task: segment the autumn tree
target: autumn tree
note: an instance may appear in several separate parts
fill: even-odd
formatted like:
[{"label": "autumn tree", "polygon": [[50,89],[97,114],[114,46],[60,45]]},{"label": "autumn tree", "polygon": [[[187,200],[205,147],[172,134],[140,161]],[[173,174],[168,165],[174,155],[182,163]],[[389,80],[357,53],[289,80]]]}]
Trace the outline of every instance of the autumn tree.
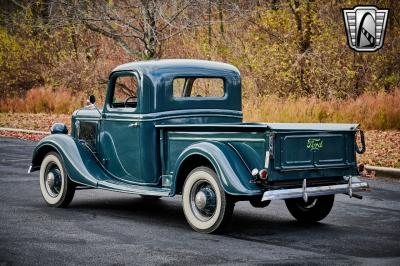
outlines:
[{"label": "autumn tree", "polygon": [[200,25],[204,13],[199,2],[195,0],[178,0],[172,1],[150,0],[99,1],[81,0],[83,1],[65,1],[57,0],[66,17],[70,23],[81,23],[92,31],[112,39],[129,55],[144,59],[148,59],[160,57],[162,50],[162,46],[165,41],[193,27]]}]

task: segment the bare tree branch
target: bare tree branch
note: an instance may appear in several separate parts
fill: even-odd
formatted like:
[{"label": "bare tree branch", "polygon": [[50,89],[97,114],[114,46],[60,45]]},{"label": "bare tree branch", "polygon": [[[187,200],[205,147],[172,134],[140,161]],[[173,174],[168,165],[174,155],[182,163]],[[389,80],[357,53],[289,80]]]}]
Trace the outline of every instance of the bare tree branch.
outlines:
[{"label": "bare tree branch", "polygon": [[142,54],[138,51],[135,51],[131,49],[127,43],[118,35],[114,33],[107,31],[101,28],[95,26],[87,21],[83,21],[84,25],[88,28],[93,31],[101,34],[114,40],[124,49],[127,54],[132,55],[140,55]]}]

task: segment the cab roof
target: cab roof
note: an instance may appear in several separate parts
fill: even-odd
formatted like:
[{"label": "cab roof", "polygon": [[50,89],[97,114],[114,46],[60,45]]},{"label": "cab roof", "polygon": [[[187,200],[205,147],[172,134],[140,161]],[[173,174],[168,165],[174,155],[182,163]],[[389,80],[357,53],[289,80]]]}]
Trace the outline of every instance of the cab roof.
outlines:
[{"label": "cab roof", "polygon": [[216,74],[221,73],[228,73],[235,74],[239,76],[240,74],[239,70],[232,65],[220,62],[214,61],[201,60],[185,59],[164,59],[160,60],[155,60],[132,62],[121,65],[115,68],[112,72],[121,71],[130,71],[135,70],[144,74],[151,75],[160,75],[172,73],[176,74],[176,75],[189,73],[206,73],[213,72]]}]

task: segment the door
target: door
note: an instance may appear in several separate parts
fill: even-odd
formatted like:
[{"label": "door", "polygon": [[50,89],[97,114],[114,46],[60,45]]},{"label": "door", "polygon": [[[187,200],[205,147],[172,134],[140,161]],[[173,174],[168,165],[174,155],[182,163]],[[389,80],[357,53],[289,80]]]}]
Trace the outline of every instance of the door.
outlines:
[{"label": "door", "polygon": [[103,164],[108,171],[117,179],[131,183],[140,184],[146,183],[142,180],[141,157],[140,124],[138,120],[138,115],[140,108],[140,102],[139,98],[140,90],[138,75],[134,72],[128,71],[114,73],[110,78],[108,92],[102,116],[102,128],[100,137],[101,155]]}]

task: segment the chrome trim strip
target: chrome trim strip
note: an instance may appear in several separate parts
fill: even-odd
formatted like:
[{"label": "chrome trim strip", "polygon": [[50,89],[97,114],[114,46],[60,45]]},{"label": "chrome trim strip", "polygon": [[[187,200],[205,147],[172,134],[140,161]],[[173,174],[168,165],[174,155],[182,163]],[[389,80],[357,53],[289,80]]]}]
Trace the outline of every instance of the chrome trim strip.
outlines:
[{"label": "chrome trim strip", "polygon": [[158,192],[158,191],[139,190],[124,190],[116,188],[106,187],[106,181],[99,181],[98,183],[99,185],[95,188],[98,189],[107,190],[109,191],[125,193],[131,194],[142,195],[157,196],[161,196],[165,197],[170,196],[171,190],[167,191]]},{"label": "chrome trim strip", "polygon": [[[217,133],[214,131],[215,132],[207,131],[181,131],[171,130],[168,132],[175,134],[194,135],[214,135],[216,134],[223,135],[221,134],[227,135],[231,137],[233,133],[234,134],[238,135],[240,134],[244,135],[242,131],[218,131]],[[255,131],[249,131],[245,133],[251,134],[256,133],[258,133]],[[203,127],[207,127],[208,129],[208,125],[207,124],[203,124]],[[180,130],[182,130],[181,128]]]},{"label": "chrome trim strip", "polygon": [[144,121],[140,119],[136,119],[135,117],[130,117],[132,118],[122,118],[124,119],[120,118],[104,118],[103,121],[124,121],[128,122],[137,121]]},{"label": "chrome trim strip", "polygon": [[166,116],[155,118],[147,118],[144,116],[135,116],[124,118],[111,118],[107,117],[103,119],[109,121],[136,121],[141,122],[152,121],[156,121],[170,119],[179,118],[200,117],[226,117],[241,118],[244,116],[240,115],[219,114],[214,114],[210,113],[212,114],[206,114],[180,115]]},{"label": "chrome trim strip", "polygon": [[[279,134],[288,133],[292,134],[295,133],[325,133],[329,132],[336,133],[341,132],[356,131],[352,126],[358,124],[339,124],[325,123],[321,124],[315,123],[251,123],[246,122],[242,123],[231,123],[227,124],[221,123],[211,123],[206,125],[209,126],[217,127],[244,128],[252,128],[258,130],[263,130],[267,129],[272,130],[283,130],[278,132]],[[202,124],[166,124],[164,125],[159,125],[155,126],[160,128],[167,127],[202,127]],[[346,128],[347,125],[350,128]]]},{"label": "chrome trim strip", "polygon": [[145,119],[142,121],[156,121],[160,120],[177,118],[188,117],[214,117],[228,117],[239,118],[243,118],[243,116],[242,115],[238,115],[220,114],[212,114],[214,113],[209,114],[205,113],[207,114],[200,114],[194,115],[196,114],[190,115],[180,115],[168,116],[157,118]]},{"label": "chrome trim strip", "polygon": [[304,171],[306,171],[318,169],[318,170],[325,169],[331,169],[344,168],[348,168],[356,165],[353,163],[347,163],[349,164],[345,164],[325,165],[327,164],[322,165],[316,164],[316,165],[300,167],[295,166],[289,167],[291,168],[285,167],[286,168],[278,167],[274,167],[275,170],[279,170],[282,172]]},{"label": "chrome trim strip", "polygon": [[170,137],[167,139],[172,140],[194,140],[198,141],[202,140],[211,141],[224,141],[235,142],[239,141],[252,142],[265,142],[265,139],[259,138],[255,139],[249,138],[214,138],[190,137]]},{"label": "chrome trim strip", "polygon": [[351,193],[354,191],[363,191],[368,190],[369,186],[367,182],[354,182],[354,180],[347,184],[331,185],[327,186],[309,187],[305,187],[304,180],[302,188],[272,190],[264,192],[262,199],[262,201],[271,200],[285,199],[296,198],[306,198],[316,196],[339,194],[341,193],[349,195],[349,184],[351,185]]},{"label": "chrome trim strip", "polygon": [[96,117],[85,117],[77,116],[76,118],[77,122],[79,119],[79,121],[90,122],[97,122],[101,120],[100,118]]},{"label": "chrome trim strip", "polygon": [[270,154],[269,150],[266,151],[265,164],[264,168],[267,169],[268,169],[269,166]]}]

